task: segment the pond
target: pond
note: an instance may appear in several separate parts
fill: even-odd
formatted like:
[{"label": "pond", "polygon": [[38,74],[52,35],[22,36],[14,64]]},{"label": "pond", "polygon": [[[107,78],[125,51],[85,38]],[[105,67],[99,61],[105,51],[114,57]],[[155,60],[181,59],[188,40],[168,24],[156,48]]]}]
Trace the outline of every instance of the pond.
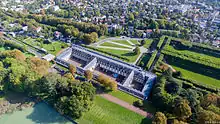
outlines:
[{"label": "pond", "polygon": [[33,106],[35,107],[28,108],[21,111],[16,111],[11,114],[6,114],[0,117],[0,124],[35,124],[73,124],[64,117],[57,112],[51,107],[44,103],[39,103],[35,105]]}]

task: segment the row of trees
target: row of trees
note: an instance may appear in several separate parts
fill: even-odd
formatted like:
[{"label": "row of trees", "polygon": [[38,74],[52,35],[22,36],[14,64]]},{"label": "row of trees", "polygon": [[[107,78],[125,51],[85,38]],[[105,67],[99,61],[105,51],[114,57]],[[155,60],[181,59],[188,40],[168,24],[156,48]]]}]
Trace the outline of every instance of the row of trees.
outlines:
[{"label": "row of trees", "polygon": [[60,24],[60,25],[64,25],[64,24],[69,26],[73,26],[79,30],[80,31],[84,33],[90,33],[95,32],[100,36],[102,36],[108,33],[108,29],[106,25],[95,25],[91,23],[79,22],[73,22],[72,20],[68,19],[63,19],[50,16],[42,16],[32,15],[28,15],[28,18],[33,19],[35,19],[37,22],[53,26],[56,26]]},{"label": "row of trees", "polygon": [[[154,88],[153,89],[153,95],[152,99],[153,103],[161,112],[157,112],[155,115],[153,122],[154,124],[158,123],[165,124],[170,122],[176,124],[189,122],[192,123],[204,123],[208,121],[219,121],[220,119],[220,115],[219,110],[220,108],[218,100],[220,99],[220,96],[212,93],[207,94],[207,92],[202,92],[201,90],[197,90],[194,88],[189,87],[189,85],[179,81],[174,78],[173,77],[174,74],[171,68],[168,68],[168,69],[164,71],[162,75],[159,77],[157,82]],[[165,114],[161,113],[164,112]]]},{"label": "row of trees", "polygon": [[62,114],[64,114],[74,119],[82,116],[83,112],[88,111],[91,106],[95,93],[95,89],[91,83],[85,82],[81,82],[74,79],[73,74],[77,71],[74,67],[70,69],[70,73],[68,73],[63,76],[53,73],[48,73],[49,65],[47,61],[39,59],[34,57],[26,58],[23,53],[18,50],[13,50],[11,51],[6,51],[0,52],[0,90],[4,92],[11,90],[18,92],[22,92],[27,94],[33,97],[38,97],[46,101],[50,104],[54,106]]},{"label": "row of trees", "polygon": [[117,82],[111,79],[110,78],[103,75],[99,75],[98,79],[97,79],[99,83],[103,85],[106,89],[109,89],[115,91],[117,90]]}]

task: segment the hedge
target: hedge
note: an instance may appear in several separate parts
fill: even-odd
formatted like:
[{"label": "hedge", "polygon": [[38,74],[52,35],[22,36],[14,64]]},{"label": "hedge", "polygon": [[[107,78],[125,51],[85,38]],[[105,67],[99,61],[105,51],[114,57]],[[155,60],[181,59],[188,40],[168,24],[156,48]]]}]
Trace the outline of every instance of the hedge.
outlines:
[{"label": "hedge", "polygon": [[155,59],[158,52],[156,49],[152,54],[150,59],[147,64],[145,69],[149,70],[153,63]]},{"label": "hedge", "polygon": [[198,83],[198,82],[193,80],[181,77],[177,77],[177,79],[188,82],[189,83],[190,83],[199,88],[204,89],[208,91],[218,93],[219,91],[219,89],[214,87],[211,87],[207,85]]},{"label": "hedge", "polygon": [[157,49],[159,50],[164,42],[164,41],[166,37],[164,36],[163,35],[160,39],[158,44],[157,45]]},{"label": "hedge", "polygon": [[215,68],[220,69],[220,59],[218,58],[213,57],[206,55],[202,55],[198,54],[200,55],[197,54],[197,55],[193,53],[188,53],[177,50],[176,50],[170,46],[166,46],[165,46],[163,51],[162,49],[162,53],[168,55],[179,58],[187,60],[193,62],[208,66]]}]

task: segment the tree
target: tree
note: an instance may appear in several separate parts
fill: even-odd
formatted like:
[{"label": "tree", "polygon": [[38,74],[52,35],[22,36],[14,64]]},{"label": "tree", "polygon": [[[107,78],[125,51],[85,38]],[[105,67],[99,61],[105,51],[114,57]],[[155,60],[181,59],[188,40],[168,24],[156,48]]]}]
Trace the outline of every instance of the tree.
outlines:
[{"label": "tree", "polygon": [[140,48],[138,47],[137,46],[134,50],[134,53],[137,54],[135,55],[140,54]]},{"label": "tree", "polygon": [[69,70],[72,75],[75,75],[76,71],[76,67],[70,64],[69,66]]},{"label": "tree", "polygon": [[85,34],[83,35],[83,39],[85,43],[86,44],[90,44],[94,41],[93,36],[92,36],[89,34]]},{"label": "tree", "polygon": [[205,95],[203,99],[202,101],[201,99],[201,106],[205,108],[206,108],[210,105],[212,104],[217,105],[218,101],[219,98],[220,100],[220,97],[217,95],[213,93],[211,93],[206,95]]},{"label": "tree", "polygon": [[150,26],[149,27],[150,29],[154,29],[158,28],[158,24],[155,20],[151,20]]},{"label": "tree", "polygon": [[204,110],[200,110],[202,111],[198,112],[197,119],[199,124],[206,124],[208,122],[219,122],[220,120],[220,115],[213,113],[215,112]]},{"label": "tree", "polygon": [[111,90],[116,91],[117,89],[117,82],[112,80],[109,78],[103,75],[99,75],[98,78],[98,82],[104,86],[105,88],[109,88]]},{"label": "tree", "polygon": [[40,97],[41,96],[45,98],[48,98],[54,102],[55,98],[56,94],[57,96],[56,86],[58,82],[59,79],[60,81],[61,77],[59,74],[54,73],[50,73],[44,76],[38,81],[36,83],[37,95],[38,93]]},{"label": "tree", "polygon": [[167,124],[167,119],[165,115],[161,112],[156,112],[156,113],[152,122],[152,124]]},{"label": "tree", "polygon": [[45,60],[39,59],[41,58],[33,57],[29,57],[31,58],[27,58],[27,60],[26,60],[28,64],[29,67],[34,71],[41,75],[44,75],[48,73],[49,72],[44,70],[48,70],[50,65],[48,64],[50,63]]},{"label": "tree", "polygon": [[116,91],[117,89],[117,82],[113,80],[110,80],[109,85],[109,86],[111,90]]},{"label": "tree", "polygon": [[129,15],[129,20],[132,21],[134,20],[134,15],[135,14],[131,13]]},{"label": "tree", "polygon": [[24,61],[26,58],[23,53],[19,50],[15,49],[16,50],[6,51],[5,54],[7,57],[15,58],[15,59],[20,61]]},{"label": "tree", "polygon": [[93,39],[93,42],[96,42],[98,39],[98,34],[95,32],[93,32],[90,34]]},{"label": "tree", "polygon": [[90,70],[86,70],[85,72],[85,76],[88,81],[90,81],[93,77],[93,75],[91,71]]},{"label": "tree", "polygon": [[173,94],[179,94],[180,91],[182,87],[182,84],[177,82],[168,82],[165,87],[165,89],[168,93]]},{"label": "tree", "polygon": [[177,102],[174,108],[174,113],[181,119],[185,119],[189,118],[192,114],[191,109],[189,105],[189,102],[186,100],[182,100],[179,102]]},{"label": "tree", "polygon": [[182,121],[176,120],[178,119],[174,119],[170,122],[172,122],[172,124],[188,124]]},{"label": "tree", "polygon": [[76,80],[75,79],[74,77],[71,73],[67,73],[63,76],[71,80],[72,81]]},{"label": "tree", "polygon": [[145,40],[141,40],[140,44],[142,45],[140,46],[144,46],[146,43],[146,41]]},{"label": "tree", "polygon": [[95,88],[91,85],[93,84],[87,83],[81,83],[77,84],[73,83],[71,85],[66,88],[71,87],[70,90],[68,90],[65,88],[60,87],[60,89],[64,89],[71,93],[67,95],[69,95],[70,96],[65,95],[61,96],[58,100],[55,105],[59,112],[63,114],[67,115],[73,119],[80,118],[84,112],[88,111],[93,103],[92,101],[94,100],[95,92]]}]

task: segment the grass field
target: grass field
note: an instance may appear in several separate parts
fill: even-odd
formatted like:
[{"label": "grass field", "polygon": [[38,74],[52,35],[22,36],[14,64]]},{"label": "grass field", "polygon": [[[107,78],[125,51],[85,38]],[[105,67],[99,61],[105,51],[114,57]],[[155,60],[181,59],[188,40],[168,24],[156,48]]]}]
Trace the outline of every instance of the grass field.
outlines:
[{"label": "grass field", "polygon": [[147,39],[145,40],[146,42],[144,45],[145,48],[149,48],[151,45],[153,41],[152,39]]},{"label": "grass field", "polygon": [[127,45],[131,46],[131,44],[125,40],[113,40],[110,42],[114,42]]},{"label": "grass field", "polygon": [[135,55],[137,54],[133,53],[133,51],[129,51],[117,50],[110,49],[98,48],[98,49],[108,52],[121,56],[126,57],[129,61],[130,62],[135,62],[139,55],[140,54]]},{"label": "grass field", "polygon": [[41,44],[41,43],[36,41],[35,39],[29,38],[30,39],[26,39],[25,42],[33,46],[36,46],[41,47],[45,49],[50,53],[54,55],[55,55],[62,49],[68,46],[66,45],[68,44],[66,44],[62,42],[56,41],[58,42],[53,42],[49,44]]},{"label": "grass field", "polygon": [[147,119],[144,117],[131,111],[116,104],[108,101],[103,98],[99,96],[97,96],[94,102],[95,102],[90,111],[86,112],[81,118],[76,120],[79,124],[150,124],[151,122],[151,120]]},{"label": "grass field", "polygon": [[184,77],[188,79],[191,79],[196,81],[202,84],[209,85],[211,86],[220,88],[220,80],[218,80],[214,78],[209,77],[198,73],[195,73],[191,71],[189,71],[185,69],[175,66],[172,65],[172,67],[178,71],[182,71],[181,72],[183,76]]},{"label": "grass field", "polygon": [[131,40],[129,41],[136,45],[140,45],[139,44],[138,40]]},{"label": "grass field", "polygon": [[108,42],[104,42],[104,43],[99,46],[101,46],[114,47],[120,48],[124,48],[131,49],[131,48],[120,45],[113,44]]},{"label": "grass field", "polygon": [[133,103],[134,102],[141,99],[138,98],[123,92],[119,90],[117,91],[109,92],[109,94],[122,100],[132,105]]},{"label": "grass field", "polygon": [[[140,98],[135,97],[124,92],[117,90],[119,91],[109,92],[110,96],[111,95],[128,103],[132,105],[133,105],[134,102],[141,99],[138,99]],[[150,103],[147,101],[145,101],[144,104],[144,110],[151,113],[155,113],[156,112],[156,108]]]}]

